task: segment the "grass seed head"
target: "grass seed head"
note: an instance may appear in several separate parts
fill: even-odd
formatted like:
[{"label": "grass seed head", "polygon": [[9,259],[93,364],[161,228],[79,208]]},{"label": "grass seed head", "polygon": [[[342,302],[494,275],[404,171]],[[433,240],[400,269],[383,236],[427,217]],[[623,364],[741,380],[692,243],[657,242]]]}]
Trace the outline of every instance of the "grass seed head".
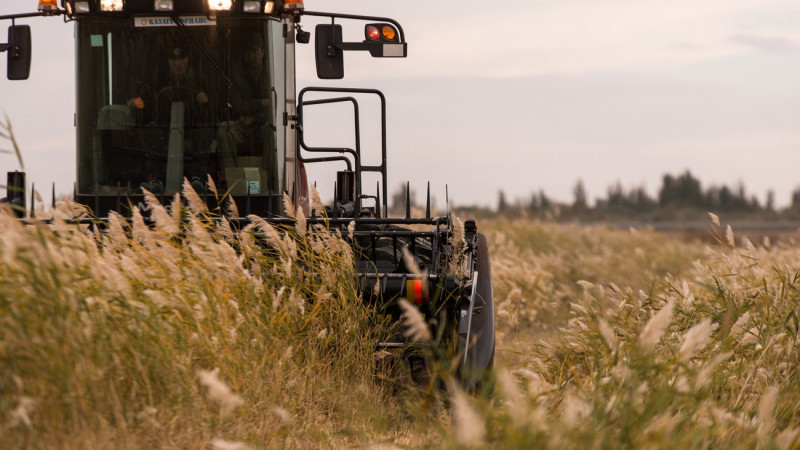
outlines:
[{"label": "grass seed head", "polygon": [[399,299],[399,305],[403,311],[402,316],[406,329],[404,333],[412,342],[429,341],[433,338],[430,329],[423,316],[417,308],[405,299]]},{"label": "grass seed head", "polygon": [[210,371],[204,370],[198,371],[197,375],[200,380],[201,384],[207,388],[209,398],[220,404],[223,415],[227,415],[245,402],[241,397],[233,393],[229,387],[222,381],[218,378],[219,368],[216,368]]},{"label": "grass seed head", "polygon": [[639,336],[639,341],[642,347],[646,349],[652,349],[660,340],[664,332],[671,322],[674,305],[674,300],[670,299],[664,307],[649,320]]}]

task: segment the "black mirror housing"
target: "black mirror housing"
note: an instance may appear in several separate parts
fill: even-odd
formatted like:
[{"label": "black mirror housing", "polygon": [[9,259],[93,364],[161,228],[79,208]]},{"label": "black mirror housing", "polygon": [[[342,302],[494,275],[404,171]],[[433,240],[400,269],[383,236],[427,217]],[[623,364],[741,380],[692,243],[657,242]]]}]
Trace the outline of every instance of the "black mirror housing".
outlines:
[{"label": "black mirror housing", "polygon": [[335,24],[317,24],[315,30],[315,54],[317,73],[318,78],[323,79],[342,79],[344,75],[343,53],[342,49],[334,44],[341,44],[342,40],[342,29],[341,25]]},{"label": "black mirror housing", "polygon": [[8,30],[7,78],[10,80],[25,80],[29,78],[32,51],[30,26],[26,25],[11,25]]}]

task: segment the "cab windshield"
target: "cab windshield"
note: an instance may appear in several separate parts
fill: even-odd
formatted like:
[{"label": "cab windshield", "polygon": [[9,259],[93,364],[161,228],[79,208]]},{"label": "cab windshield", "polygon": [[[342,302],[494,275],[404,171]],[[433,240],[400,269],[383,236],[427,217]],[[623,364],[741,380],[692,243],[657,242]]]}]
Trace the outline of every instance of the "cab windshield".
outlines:
[{"label": "cab windshield", "polygon": [[283,44],[280,23],[272,20],[250,20],[222,19],[214,21],[201,17],[181,17],[185,27],[178,27],[167,17],[131,17],[116,19],[82,18],[77,25],[77,60],[78,194],[99,196],[139,194],[144,189],[157,194],[178,192],[186,178],[198,192],[204,192],[209,175],[219,191],[239,195],[276,194],[283,187],[285,154],[278,150],[275,123],[284,83],[280,57]]}]

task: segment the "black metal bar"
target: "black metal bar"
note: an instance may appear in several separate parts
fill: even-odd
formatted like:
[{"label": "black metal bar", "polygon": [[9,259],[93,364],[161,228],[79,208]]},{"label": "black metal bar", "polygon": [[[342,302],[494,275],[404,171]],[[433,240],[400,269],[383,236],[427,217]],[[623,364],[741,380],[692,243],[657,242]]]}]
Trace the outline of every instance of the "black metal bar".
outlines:
[{"label": "black metal bar", "polygon": [[[361,188],[361,173],[367,171],[380,173],[382,180],[383,193],[382,197],[383,201],[383,210],[388,212],[388,186],[387,163],[386,130],[386,99],[382,92],[374,89],[342,88],[326,87],[306,87],[300,91],[298,98],[298,111],[297,120],[299,125],[298,132],[298,141],[302,142],[303,122],[302,106],[304,105],[303,98],[307,92],[350,93],[375,95],[379,97],[381,108],[381,164],[377,166],[365,166],[360,164],[360,158],[356,161],[356,165],[358,196],[362,195]],[[340,101],[348,101],[341,98],[331,100]],[[325,150],[326,151],[339,151],[343,149]],[[359,151],[358,154],[360,155],[360,143],[357,142]],[[304,149],[308,150],[307,148],[301,145]],[[298,151],[298,157],[302,160],[300,156]],[[316,103],[322,100],[315,100]]]},{"label": "black metal bar", "polygon": [[410,182],[407,181],[406,190],[406,213],[405,217],[406,219],[410,219],[411,215],[410,210],[411,212],[410,199]]},{"label": "black metal bar", "polygon": [[58,15],[65,14],[64,10],[57,9],[55,10],[45,12],[41,11],[33,13],[22,13],[18,14],[4,15],[0,16],[0,20],[11,20],[23,18],[37,17],[54,15]]},{"label": "black metal bar", "polygon": [[381,199],[380,194],[380,183],[376,181],[376,211],[375,216],[378,217],[382,217],[381,211],[380,200]]},{"label": "black metal bar", "polygon": [[31,199],[30,216],[31,218],[35,218],[35,184],[31,182]]},{"label": "black metal bar", "polygon": [[430,186],[430,182],[428,182],[427,185],[426,207],[426,218],[430,218],[431,216],[431,205]]},{"label": "black metal bar", "polygon": [[389,22],[397,27],[400,40],[401,43],[405,42],[404,32],[401,25],[395,20],[390,18],[374,16],[368,16],[322,12],[308,11],[303,11],[301,15],[321,17],[328,17],[332,19],[339,18],[355,20],[373,21],[380,22]]}]

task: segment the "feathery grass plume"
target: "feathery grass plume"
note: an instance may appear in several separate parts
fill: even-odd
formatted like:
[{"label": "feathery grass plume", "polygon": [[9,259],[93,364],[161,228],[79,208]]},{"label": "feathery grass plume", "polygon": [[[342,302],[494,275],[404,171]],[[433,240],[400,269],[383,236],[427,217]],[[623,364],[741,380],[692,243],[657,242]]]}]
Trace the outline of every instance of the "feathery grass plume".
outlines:
[{"label": "feathery grass plume", "polygon": [[713,326],[710,318],[706,318],[698,324],[689,329],[686,333],[682,344],[679,350],[679,359],[684,362],[688,362],[693,357],[695,353],[703,348],[706,344],[711,336],[712,331],[717,328],[717,324],[713,324]]},{"label": "feathery grass plume", "polygon": [[180,232],[178,224],[173,219],[156,197],[156,196],[146,189],[142,188],[146,206],[151,212],[151,217],[157,225],[157,229],[166,233],[169,235],[174,235]]},{"label": "feathery grass plume", "polygon": [[279,250],[284,255],[289,255],[290,251],[279,232],[269,223],[261,217],[253,214],[252,214],[247,216],[247,217],[258,230],[265,234],[268,244]]},{"label": "feathery grass plume", "polygon": [[671,322],[674,305],[674,300],[670,299],[664,307],[648,321],[639,336],[639,342],[642,347],[649,350],[658,344],[664,332],[670,323]]},{"label": "feathery grass plume", "polygon": [[732,247],[735,247],[735,240],[733,231],[731,226],[729,224],[726,229],[726,240],[728,244]]},{"label": "feathery grass plume", "polygon": [[307,229],[307,223],[305,215],[302,208],[298,207],[295,215],[296,221],[295,227],[298,234],[301,238],[305,238]]},{"label": "feathery grass plume", "polygon": [[230,217],[236,218],[240,217],[239,215],[239,211],[234,198],[232,196],[228,196],[227,199],[226,204],[227,208],[227,212]]},{"label": "feathery grass plume", "polygon": [[30,417],[35,408],[34,406],[35,402],[31,397],[24,396],[19,398],[17,407],[10,412],[10,420],[9,427],[13,428],[23,423],[26,427],[31,427],[33,423]]},{"label": "feathery grass plume", "polygon": [[561,413],[564,423],[571,426],[577,426],[579,422],[591,414],[591,406],[570,389],[566,394],[563,400]]},{"label": "feathery grass plume", "polygon": [[348,234],[349,239],[352,241],[354,237],[355,227],[355,223],[354,221],[350,221],[347,228]]},{"label": "feathery grass plume", "polygon": [[189,209],[195,214],[202,214],[208,212],[207,206],[203,200],[199,196],[193,188],[190,183],[188,179],[184,177],[182,189],[182,193],[188,204]]},{"label": "feathery grass plume", "polygon": [[215,450],[248,450],[252,448],[243,442],[235,441],[230,441],[220,438],[214,438],[210,443],[210,447]]},{"label": "feathery grass plume", "polygon": [[523,392],[514,376],[505,370],[500,370],[497,375],[497,380],[507,406],[509,414],[515,426],[520,428],[528,426],[531,414],[528,399]]},{"label": "feathery grass plume", "polygon": [[201,384],[205,386],[208,390],[208,394],[209,398],[219,403],[221,407],[222,414],[227,415],[235,409],[243,404],[244,400],[239,396],[233,393],[229,387],[222,381],[218,378],[219,368],[216,368],[210,371],[204,370],[198,370],[197,375],[200,380]]},{"label": "feathery grass plume", "polygon": [[605,320],[601,318],[597,318],[598,329],[601,335],[612,351],[616,350],[618,344],[616,334]]},{"label": "feathery grass plume", "polygon": [[216,185],[214,181],[212,176],[209,174],[207,174],[207,185],[210,192],[214,194],[215,198],[218,198],[219,196]]},{"label": "feathery grass plume", "polygon": [[121,225],[127,221],[118,213],[111,211],[108,216],[108,231],[106,234],[106,241],[110,244],[111,248],[118,252],[121,252],[128,247],[129,243],[128,238],[123,225]]},{"label": "feathery grass plume", "polygon": [[285,212],[290,218],[295,219],[296,209],[291,199],[287,193],[284,193],[283,197],[283,201],[284,207]]},{"label": "feathery grass plume", "polygon": [[281,422],[283,425],[287,425],[291,423],[292,417],[290,413],[285,408],[279,407],[274,407],[271,411]]},{"label": "feathery grass plume", "polygon": [[173,220],[176,224],[180,224],[182,219],[182,215],[183,207],[180,194],[176,192],[173,196],[172,200],[170,204],[170,214]]},{"label": "feathery grass plume", "polygon": [[401,316],[406,327],[403,334],[413,342],[429,341],[433,338],[430,329],[423,316],[417,308],[405,299],[400,299],[398,302],[403,312]]},{"label": "feathery grass plume", "polygon": [[415,258],[408,249],[407,247],[402,247],[402,253],[403,259],[407,267],[411,273],[415,275],[423,278],[423,288],[424,290],[425,279],[423,276],[423,272],[417,264]]},{"label": "feathery grass plume", "polygon": [[710,380],[711,374],[718,364],[730,358],[733,354],[733,352],[723,352],[723,353],[716,355],[711,361],[704,365],[702,369],[698,373],[695,383],[695,388],[700,389],[704,387],[708,382]]},{"label": "feathery grass plume", "polygon": [[311,202],[312,208],[316,213],[318,215],[326,215],[326,209],[324,204],[321,200],[320,196],[316,187],[312,185],[311,188]]},{"label": "feathery grass plume", "polygon": [[715,214],[711,212],[708,212],[708,214],[712,223],[717,227],[719,227],[721,226],[719,217]]},{"label": "feathery grass plume", "polygon": [[457,444],[464,446],[477,447],[481,447],[484,443],[486,435],[486,424],[484,420],[471,405],[467,396],[456,382],[450,380],[448,384],[452,405],[452,418],[453,434]]},{"label": "feathery grass plume", "polygon": [[775,424],[775,418],[774,414],[778,395],[778,386],[769,386],[762,395],[758,408],[757,422],[758,420],[757,433],[761,448],[766,446],[766,442]]}]

